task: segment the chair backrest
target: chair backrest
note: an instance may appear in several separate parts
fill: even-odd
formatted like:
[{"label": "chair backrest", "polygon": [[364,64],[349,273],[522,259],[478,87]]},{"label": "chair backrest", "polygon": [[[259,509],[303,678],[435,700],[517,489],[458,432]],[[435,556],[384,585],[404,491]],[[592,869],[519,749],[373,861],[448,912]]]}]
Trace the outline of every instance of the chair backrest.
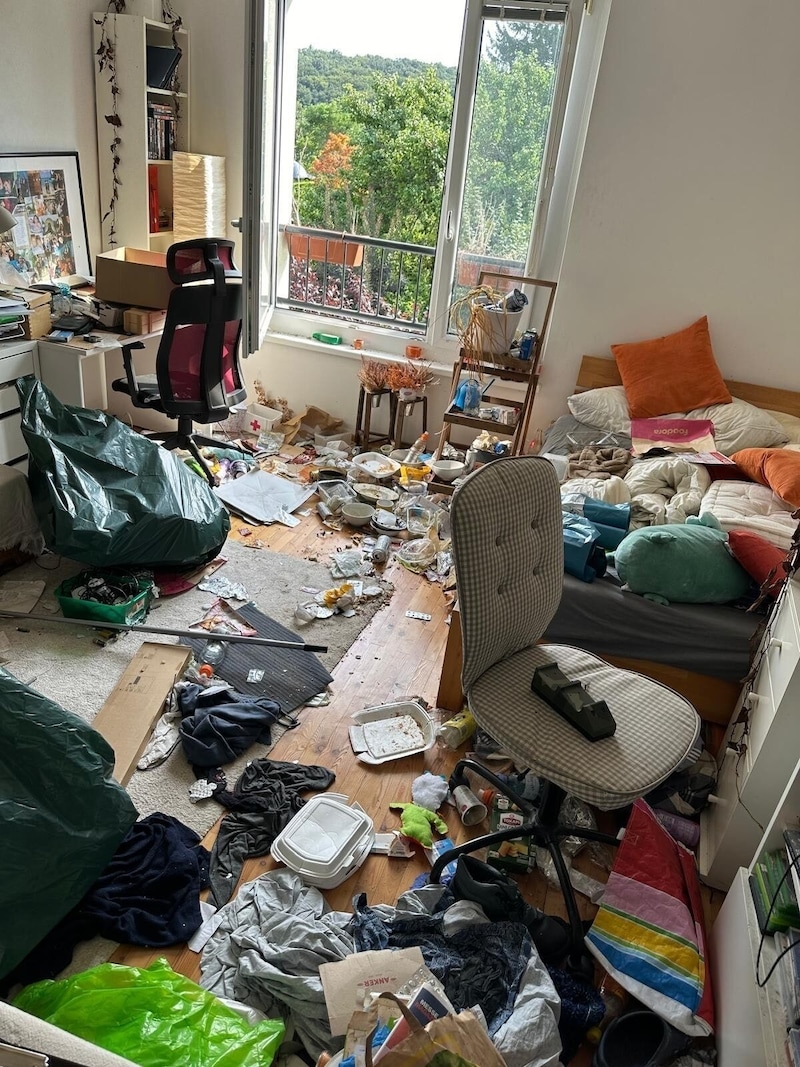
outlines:
[{"label": "chair backrest", "polygon": [[241,277],[233,262],[233,242],[223,239],[199,238],[174,244],[167,251],[167,269],[176,286],[170,295],[165,324],[156,360],[156,373],[161,401],[167,414],[178,416],[184,414],[192,415],[197,422],[211,422],[224,420],[232,406],[243,401],[246,395],[241,373],[238,354],[242,322],[242,300]]},{"label": "chair backrest", "polygon": [[555,469],[549,461],[533,455],[492,460],[470,475],[453,494],[450,513],[453,556],[456,576],[463,646],[462,685],[466,695],[477,678],[497,662],[537,642],[552,619],[560,601],[563,582],[563,538],[559,484]]}]

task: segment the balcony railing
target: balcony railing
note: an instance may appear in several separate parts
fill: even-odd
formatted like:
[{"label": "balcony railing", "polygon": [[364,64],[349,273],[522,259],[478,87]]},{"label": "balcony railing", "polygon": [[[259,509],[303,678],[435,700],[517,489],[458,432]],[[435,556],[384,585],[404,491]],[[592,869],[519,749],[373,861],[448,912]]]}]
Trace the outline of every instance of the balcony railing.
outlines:
[{"label": "balcony railing", "polygon": [[[294,225],[281,226],[289,251],[288,293],[278,293],[277,306],[318,313],[355,322],[376,324],[416,334],[424,334],[428,323],[435,253],[435,248],[431,247]],[[453,298],[461,297],[477,284],[482,271],[491,271],[489,282],[495,286],[503,275],[514,278],[524,274],[522,262],[476,253],[461,252],[458,260]]]},{"label": "balcony railing", "polygon": [[289,248],[290,258],[288,293],[277,296],[277,305],[402,329],[411,333],[424,334],[428,320],[435,248],[299,226],[286,225],[281,227]]}]

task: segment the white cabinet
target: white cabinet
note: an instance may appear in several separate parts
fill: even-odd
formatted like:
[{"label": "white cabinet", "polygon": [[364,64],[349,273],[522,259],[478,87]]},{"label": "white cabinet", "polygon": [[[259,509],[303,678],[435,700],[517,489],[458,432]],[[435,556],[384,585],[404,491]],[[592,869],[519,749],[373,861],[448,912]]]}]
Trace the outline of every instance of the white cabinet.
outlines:
[{"label": "white cabinet", "polygon": [[20,402],[15,383],[18,378],[28,376],[38,376],[37,343],[29,340],[20,342],[6,342],[0,345],[0,463],[25,468],[27,463],[27,446],[21,431],[20,420]]},{"label": "white cabinet", "polygon": [[[115,114],[114,98],[107,68],[101,71],[95,54],[96,103],[101,211],[106,216],[114,194],[113,163],[115,154],[119,157],[117,196],[113,208],[102,224],[103,249],[123,245],[164,252],[172,242],[172,227],[159,228],[155,221],[151,224],[151,181],[155,183],[159,209],[172,219],[172,164],[168,150],[163,147],[166,121],[173,122],[175,150],[189,150],[189,33],[181,28],[175,36],[182,53],[177,70],[180,92],[149,87],[147,83],[147,48],[171,49],[173,45],[172,29],[167,25],[134,15],[94,13],[94,51],[98,50],[104,30],[114,47],[117,83],[116,112],[120,125],[115,127],[106,118]],[[121,142],[113,151],[111,145],[116,131]]]},{"label": "white cabinet", "polygon": [[39,371],[42,382],[64,404],[93,409],[104,409],[106,405],[105,350],[86,343],[79,338],[74,338],[72,343],[66,344],[43,340],[38,341]]},{"label": "white cabinet", "polygon": [[[800,751],[800,583],[794,578],[786,582],[767,623],[767,627],[754,661],[759,668],[751,688],[745,688],[726,734],[715,801],[705,809],[701,818],[701,836],[698,860],[702,880],[717,888],[728,889],[739,867],[749,866],[756,853],[760,840],[778,805],[782,794],[792,777]],[[736,721],[742,709],[748,709],[749,731]],[[729,740],[746,745],[743,755],[728,747]]]},{"label": "white cabinet", "polygon": [[[748,880],[748,870],[743,867],[737,870],[733,883],[718,914],[710,935],[710,963],[716,1015],[716,1041],[719,1067],[786,1067],[786,1017],[781,1002],[777,972],[761,989],[756,982],[756,963],[761,936],[756,917]],[[759,974],[762,980],[776,958],[772,937],[766,936],[759,966]]]}]

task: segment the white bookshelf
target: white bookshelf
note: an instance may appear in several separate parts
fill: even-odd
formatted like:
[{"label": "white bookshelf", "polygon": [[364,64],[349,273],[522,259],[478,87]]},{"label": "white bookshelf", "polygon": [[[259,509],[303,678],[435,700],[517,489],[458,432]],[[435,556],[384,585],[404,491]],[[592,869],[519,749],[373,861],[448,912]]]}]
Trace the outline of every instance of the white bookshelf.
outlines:
[{"label": "white bookshelf", "polygon": [[[160,251],[165,251],[172,242],[172,230],[151,231],[148,186],[148,165],[158,168],[159,206],[172,216],[172,161],[148,159],[148,103],[165,103],[178,108],[175,150],[189,151],[190,107],[190,58],[189,33],[184,29],[178,30],[177,39],[182,52],[178,68],[181,91],[173,94],[170,90],[149,88],[146,83],[146,49],[148,45],[173,47],[172,30],[168,25],[135,15],[111,15],[107,16],[107,31],[115,40],[117,79],[118,84],[117,111],[122,124],[119,130],[121,136],[118,198],[115,210],[115,245]],[[107,70],[100,72],[94,55],[101,216],[108,210],[113,188],[111,142],[114,129],[104,118],[113,111],[113,98]],[[104,12],[93,14],[94,49],[99,48]],[[111,218],[107,218],[102,225],[103,251],[111,247],[110,235]]]}]

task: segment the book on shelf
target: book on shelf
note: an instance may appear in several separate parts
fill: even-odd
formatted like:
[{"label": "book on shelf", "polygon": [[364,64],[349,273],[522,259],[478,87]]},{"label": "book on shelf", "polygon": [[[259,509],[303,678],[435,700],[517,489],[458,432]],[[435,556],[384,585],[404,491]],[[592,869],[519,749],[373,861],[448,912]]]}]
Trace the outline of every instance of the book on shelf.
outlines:
[{"label": "book on shelf", "polygon": [[800,831],[786,826],[783,831],[783,836],[786,847],[788,860],[791,865],[791,875],[794,887],[796,897],[800,902]]},{"label": "book on shelf", "polygon": [[776,967],[781,997],[789,1026],[800,1026],[800,986],[798,982],[798,953],[800,953],[800,930],[791,927],[787,932],[778,931],[773,935],[774,945],[778,958]]},{"label": "book on shelf", "polygon": [[754,904],[760,928],[763,933],[773,933],[777,930],[785,931],[792,927],[800,927],[800,913],[793,883],[789,874],[789,862],[785,849],[778,849],[768,852],[764,852],[754,866],[750,881]]}]

